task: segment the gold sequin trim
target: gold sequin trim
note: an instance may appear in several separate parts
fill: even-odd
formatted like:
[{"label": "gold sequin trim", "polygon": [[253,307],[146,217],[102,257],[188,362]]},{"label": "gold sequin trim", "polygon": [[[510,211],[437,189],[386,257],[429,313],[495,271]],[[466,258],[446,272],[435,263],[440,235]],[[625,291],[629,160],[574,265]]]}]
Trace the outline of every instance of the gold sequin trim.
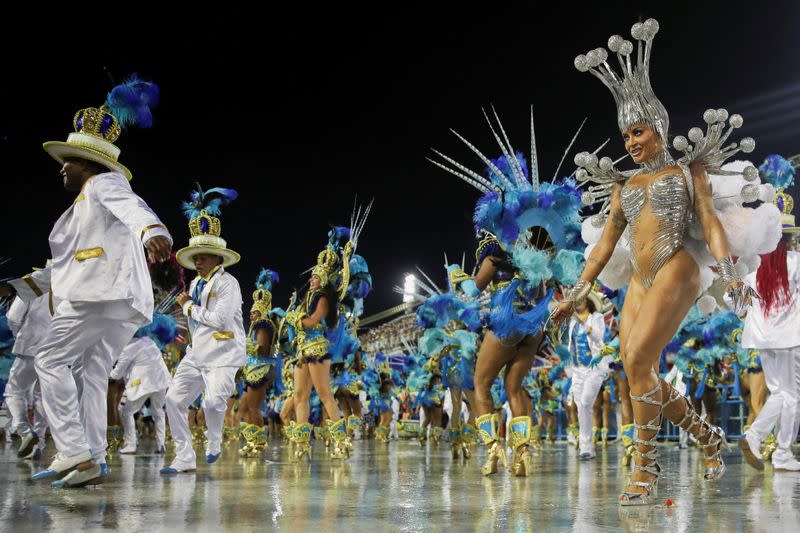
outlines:
[{"label": "gold sequin trim", "polygon": [[155,224],[148,226],[143,229],[140,236],[140,240],[144,238],[145,234],[152,229],[157,228],[162,228],[166,231],[168,231],[168,229],[162,224]]},{"label": "gold sequin trim", "polygon": [[234,337],[234,333],[230,331],[219,331],[214,333],[213,332],[212,337],[217,340],[224,340],[233,339]]},{"label": "gold sequin trim", "polygon": [[38,297],[42,296],[43,292],[41,290],[38,286],[30,276],[31,275],[26,275],[21,278],[29,287],[34,293]]},{"label": "gold sequin trim", "polygon": [[100,257],[104,253],[104,249],[101,247],[94,248],[82,250],[77,251],[74,255],[75,260],[79,261],[83,261],[88,259]]}]

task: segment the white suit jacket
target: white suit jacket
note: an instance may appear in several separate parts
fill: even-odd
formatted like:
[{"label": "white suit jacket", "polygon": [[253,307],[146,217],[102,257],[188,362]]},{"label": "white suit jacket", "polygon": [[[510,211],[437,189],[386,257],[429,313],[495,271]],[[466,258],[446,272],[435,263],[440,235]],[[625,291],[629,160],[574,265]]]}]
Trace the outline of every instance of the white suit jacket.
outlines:
[{"label": "white suit jacket", "polygon": [[[787,267],[791,304],[786,308],[765,318],[760,300],[754,298],[744,320],[744,327],[741,341],[744,348],[755,349],[784,349],[800,346],[800,252],[787,251]],[[753,272],[744,278],[745,283],[752,287],[756,287],[756,279],[757,273]]]},{"label": "white suit jacket", "polygon": [[[196,304],[189,300],[183,305],[183,312],[189,319],[190,332],[192,337],[191,344],[187,348],[185,359],[189,360],[200,367],[242,366],[246,358],[246,340],[243,322],[242,308],[243,302],[240,287],[236,279],[222,268],[210,274],[200,297],[200,303]],[[193,294],[197,284],[202,278],[198,276],[191,282],[189,294]]]},{"label": "white suit jacket", "polygon": [[32,357],[36,355],[39,346],[44,339],[50,325],[54,308],[51,299],[52,295],[48,293],[39,298],[26,302],[19,297],[15,298],[6,315],[11,330],[15,338],[15,342],[12,351],[15,355]]},{"label": "white suit jacket", "polygon": [[125,301],[140,319],[133,321],[145,324],[152,320],[153,306],[152,287],[143,245],[147,240],[159,234],[172,240],[166,228],[142,199],[133,192],[126,178],[116,171],[96,175],[88,180],[73,203],[56,222],[49,237],[52,260],[52,266],[10,282],[23,300],[30,300],[51,290],[57,299],[73,302],[94,302]]},{"label": "white suit jacket", "polygon": [[132,401],[155,392],[164,391],[170,386],[171,377],[160,350],[153,340],[148,336],[137,338],[133,338],[122,351],[115,366],[110,373],[110,379],[125,379],[126,383],[125,392],[125,398]]},{"label": "white suit jacket", "polygon": [[[584,326],[587,330],[587,339],[593,357],[599,355],[604,345],[605,331],[605,324],[603,314],[595,312],[590,314],[584,322]],[[570,321],[568,333],[568,349],[571,354],[572,342],[572,332],[579,324],[578,320],[572,317]]]}]

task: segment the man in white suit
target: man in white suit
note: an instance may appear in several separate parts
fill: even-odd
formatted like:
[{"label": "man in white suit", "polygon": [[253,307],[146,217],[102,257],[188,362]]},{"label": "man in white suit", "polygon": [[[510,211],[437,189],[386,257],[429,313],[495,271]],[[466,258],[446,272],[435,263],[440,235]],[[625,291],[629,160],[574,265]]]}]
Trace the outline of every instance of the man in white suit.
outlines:
[{"label": "man in white suit", "polygon": [[[131,178],[131,172],[117,160],[120,151],[113,143],[122,132],[116,114],[124,117],[125,109],[113,104],[114,89],[103,107],[80,110],[74,120],[75,129],[66,142],[47,142],[44,149],[63,165],[61,171],[65,189],[79,193],[73,203],[56,222],[49,238],[53,265],[9,282],[20,298],[29,302],[51,290],[58,303],[52,322],[35,358],[35,367],[40,382],[44,408],[58,453],[48,468],[33,475],[33,480],[60,478],[53,486],[79,486],[102,482],[107,471],[105,458],[107,421],[106,400],[109,375],[114,358],[130,340],[137,329],[152,320],[153,296],[145,249],[152,261],[163,261],[169,258],[172,240],[166,228],[142,199],[133,192],[128,182]],[[126,87],[129,91],[152,90],[152,84],[136,81],[136,86]],[[0,295],[12,292],[7,284],[0,287]],[[80,368],[77,378],[72,375],[76,367]]]},{"label": "man in white suit", "polygon": [[109,376],[111,380],[125,379],[125,389],[118,408],[124,433],[124,445],[120,452],[122,454],[135,454],[137,449],[137,438],[134,414],[143,408],[147,401],[150,400],[150,412],[155,424],[157,445],[157,453],[165,453],[165,415],[164,406],[166,393],[171,379],[169,371],[164,361],[161,350],[150,336],[140,330],[122,351],[116,365]]},{"label": "man in white suit", "polygon": [[[197,209],[186,212],[191,218],[189,225],[192,235],[189,246],[178,251],[176,257],[179,263],[186,268],[196,270],[198,275],[192,282],[188,293],[179,294],[177,299],[189,321],[191,342],[175,373],[166,398],[167,415],[177,454],[170,466],[160,470],[165,475],[196,471],[196,459],[187,417],[189,405],[203,392],[203,407],[207,429],[206,463],[214,463],[221,453],[222,433],[228,399],[234,391],[236,371],[244,364],[246,357],[246,341],[242,311],[243,299],[238,281],[224,268],[239,262],[239,254],[226,248],[226,242],[220,237],[221,229],[219,219],[208,215],[203,209],[204,200],[202,191],[197,199]],[[212,189],[206,193],[205,202],[212,198],[212,192],[223,189]]]},{"label": "man in white suit", "polygon": [[47,426],[46,417],[41,409],[41,399],[36,406],[34,427],[29,423],[28,410],[31,406],[30,402],[31,390],[35,388],[34,398],[40,397],[39,386],[34,365],[34,357],[48,330],[52,316],[51,311],[52,302],[50,293],[27,303],[18,297],[14,299],[6,315],[11,330],[15,338],[12,352],[16,357],[10,371],[5,393],[5,399],[12,421],[11,430],[21,438],[17,457],[24,458],[34,458],[36,453],[40,456]]}]

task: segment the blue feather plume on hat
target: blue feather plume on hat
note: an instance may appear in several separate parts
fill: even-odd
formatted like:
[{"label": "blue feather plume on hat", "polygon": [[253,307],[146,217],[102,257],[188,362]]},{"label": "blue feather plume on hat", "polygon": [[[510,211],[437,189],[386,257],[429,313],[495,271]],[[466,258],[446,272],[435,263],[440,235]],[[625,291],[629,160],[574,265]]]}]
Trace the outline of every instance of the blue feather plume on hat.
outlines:
[{"label": "blue feather plume on hat", "polygon": [[109,111],[118,121],[122,128],[127,128],[133,126],[148,128],[152,126],[153,120],[151,109],[158,104],[160,93],[159,87],[154,83],[138,79],[138,75],[134,74],[123,83],[116,86],[108,93],[105,104]]}]

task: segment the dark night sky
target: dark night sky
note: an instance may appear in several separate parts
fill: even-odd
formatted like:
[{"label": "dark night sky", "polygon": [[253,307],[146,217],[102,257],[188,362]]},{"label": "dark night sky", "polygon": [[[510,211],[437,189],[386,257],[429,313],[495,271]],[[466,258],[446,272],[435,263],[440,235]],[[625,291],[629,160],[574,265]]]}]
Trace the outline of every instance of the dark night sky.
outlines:
[{"label": "dark night sky", "polygon": [[[22,274],[48,256],[47,236],[54,221],[74,198],[60,187],[59,167],[41,148],[41,141],[66,139],[76,109],[100,105],[111,86],[104,67],[119,81],[133,71],[160,84],[162,95],[154,129],[125,132],[120,139],[121,159],[134,173],[132,185],[171,229],[178,248],[186,243],[189,231],[178,208],[196,180],[205,186],[236,187],[242,196],[223,213],[223,235],[244,260],[232,269],[245,290],[246,303],[258,269],[265,265],[280,272],[283,279],[275,294],[275,303],[283,306],[291,287],[302,285],[300,273],[313,264],[330,224],[347,224],[354,196],[375,198],[375,207],[358,250],[368,259],[377,289],[365,302],[368,315],[400,302],[390,289],[416,264],[441,278],[442,251],[454,257],[474,248],[471,212],[477,192],[423,160],[429,147],[436,147],[479,170],[481,166],[448,131],[451,126],[491,154],[497,151],[480,112],[481,106],[494,102],[515,147],[528,151],[528,105],[535,108],[541,174],[551,176],[563,151],[583,117],[590,116],[576,150],[592,149],[611,135],[610,156],[622,155],[612,97],[596,78],[573,69],[573,58],[618,33],[628,38],[632,22],[654,16],[662,24],[653,51],[652,83],[671,115],[672,134],[682,134],[699,123],[706,107],[724,107],[745,117],[741,136],[754,136],[758,145],[752,159],[758,163],[767,153],[799,154],[800,82],[800,6],[793,2],[603,2],[601,7],[568,9],[552,3],[561,15],[522,11],[508,3],[477,11],[454,6],[445,17],[408,4],[383,5],[382,10],[322,11],[310,6],[281,15],[234,9],[225,14],[201,10],[172,19],[151,13],[137,21],[104,10],[105,24],[89,23],[85,13],[50,13],[50,22],[39,23],[35,38],[22,41],[10,31],[2,34],[6,81],[0,89],[5,106],[0,131],[6,193],[6,242],[2,254],[14,258],[2,275]],[[567,158],[569,172],[574,151]]]}]

